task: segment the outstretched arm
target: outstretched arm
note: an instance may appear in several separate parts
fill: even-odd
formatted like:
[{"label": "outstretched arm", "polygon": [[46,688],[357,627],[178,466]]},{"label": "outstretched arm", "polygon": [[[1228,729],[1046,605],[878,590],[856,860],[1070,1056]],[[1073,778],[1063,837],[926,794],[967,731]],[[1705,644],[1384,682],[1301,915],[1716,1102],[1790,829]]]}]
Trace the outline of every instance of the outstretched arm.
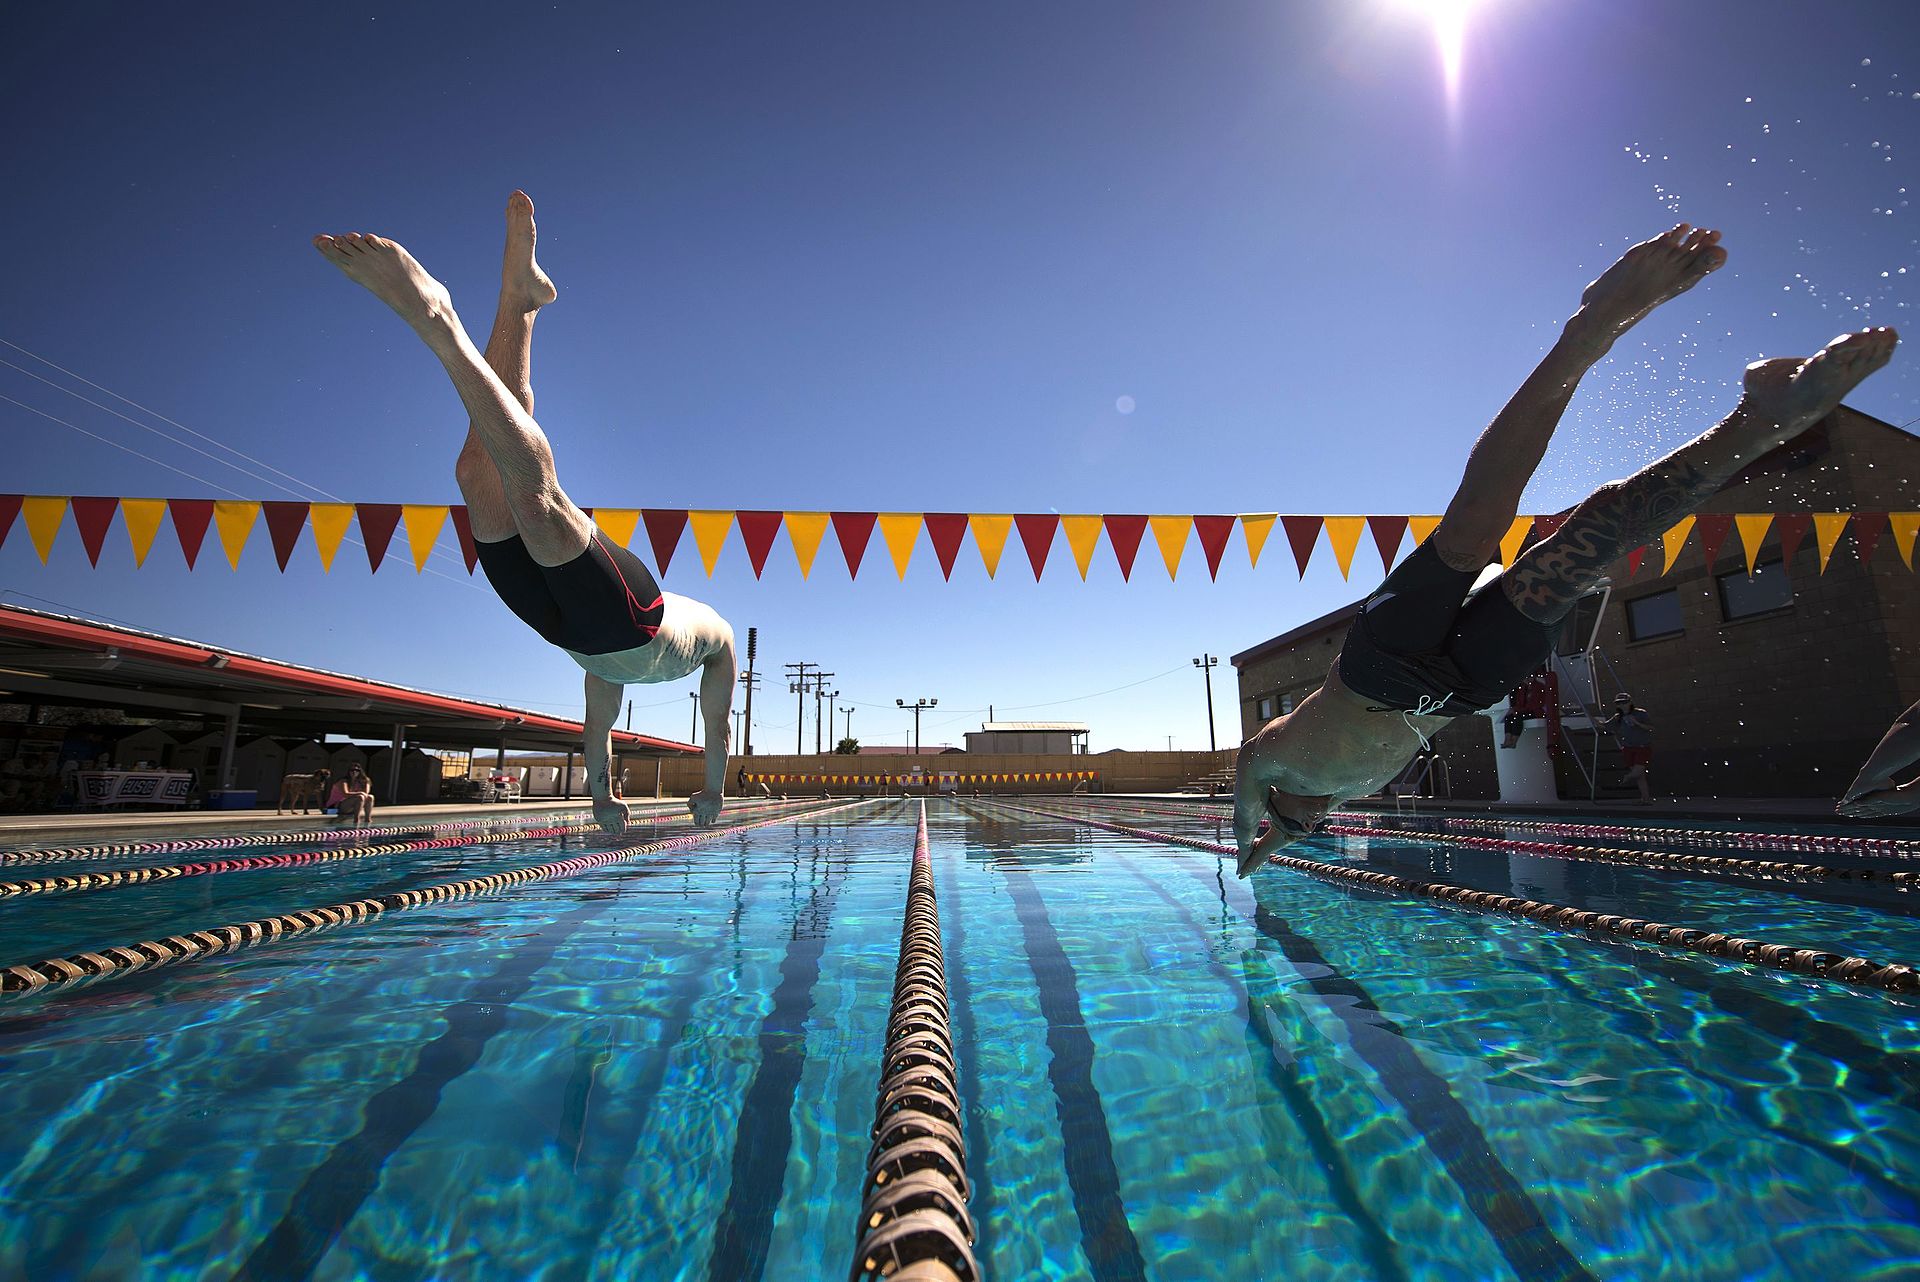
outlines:
[{"label": "outstretched arm", "polygon": [[688,801],[695,823],[705,826],[716,821],[722,806],[728,754],[732,694],[736,680],[736,662],[732,637],[729,630],[720,645],[705,661],[700,693],[705,725],[705,787]]},{"label": "outstretched arm", "polygon": [[1901,786],[1893,785],[1893,776],[1920,761],[1920,701],[1915,703],[1897,718],[1865,763],[1836,808],[1841,813],[1855,818],[1899,814],[1920,809],[1920,775]]},{"label": "outstretched arm", "polygon": [[617,835],[625,831],[629,817],[627,806],[612,797],[610,734],[621,703],[624,687],[587,673],[585,679],[584,755],[595,818],[608,833]]}]

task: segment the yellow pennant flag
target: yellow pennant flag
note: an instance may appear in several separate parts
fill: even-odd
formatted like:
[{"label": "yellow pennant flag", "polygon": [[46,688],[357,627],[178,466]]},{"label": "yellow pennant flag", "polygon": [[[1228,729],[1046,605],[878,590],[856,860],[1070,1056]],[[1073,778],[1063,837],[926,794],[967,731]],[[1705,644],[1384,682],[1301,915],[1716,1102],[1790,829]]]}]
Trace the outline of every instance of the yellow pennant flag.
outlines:
[{"label": "yellow pennant flag", "polygon": [[1087,579],[1089,568],[1103,525],[1103,518],[1099,515],[1063,515],[1060,520],[1083,581]]},{"label": "yellow pennant flag", "polygon": [[1523,548],[1534,523],[1534,518],[1526,515],[1516,516],[1500,545],[1502,567],[1510,567]]},{"label": "yellow pennant flag", "polygon": [[1441,522],[1441,516],[1425,515],[1408,517],[1408,529],[1416,548],[1428,538]]},{"label": "yellow pennant flag", "polygon": [[1012,525],[1011,514],[971,514],[969,518],[969,526],[989,577],[994,577]]},{"label": "yellow pennant flag", "polygon": [[1322,518],[1329,542],[1335,553],[1338,566],[1344,580],[1348,576],[1359,539],[1366,526],[1366,519],[1362,516],[1329,516]]},{"label": "yellow pennant flag", "polygon": [[324,572],[328,572],[354,516],[354,505],[350,503],[316,503],[310,507],[310,521],[316,549]]},{"label": "yellow pennant flag", "polygon": [[1689,515],[1665,532],[1662,537],[1663,549],[1663,558],[1662,575],[1670,571],[1692,530],[1695,523],[1695,517]]},{"label": "yellow pennant flag", "polygon": [[1917,534],[1920,534],[1920,512],[1889,513],[1889,526],[1900,556],[1909,569],[1913,568],[1913,557]]},{"label": "yellow pennant flag", "polygon": [[1774,518],[1772,513],[1757,514],[1736,514],[1734,519],[1746,559],[1747,572],[1750,577],[1754,572],[1759,552]]},{"label": "yellow pennant flag", "polygon": [[51,549],[68,507],[68,498],[63,496],[29,496],[23,499],[21,510],[34,545],[43,564],[47,564]]},{"label": "yellow pennant flag", "polygon": [[1149,523],[1171,580],[1177,577],[1177,569],[1182,558],[1186,542],[1192,527],[1191,515],[1175,516],[1150,516]]},{"label": "yellow pennant flag", "polygon": [[719,556],[733,523],[734,515],[733,511],[695,510],[689,512],[688,516],[707,574],[711,578]]},{"label": "yellow pennant flag", "polygon": [[1245,514],[1240,517],[1250,559],[1250,566],[1256,568],[1260,554],[1277,518],[1277,514],[1265,513],[1263,514]]},{"label": "yellow pennant flag", "polygon": [[239,500],[216,500],[214,504],[214,518],[222,544],[232,568],[237,571],[240,557],[261,510],[258,502]]},{"label": "yellow pennant flag", "polygon": [[1849,513],[1813,513],[1812,520],[1818,544],[1820,572],[1824,573],[1837,541],[1849,518]]},{"label": "yellow pennant flag", "polygon": [[166,510],[165,499],[127,498],[122,500],[120,505],[132,546],[136,567],[141,566],[151,548]]},{"label": "yellow pennant flag", "polygon": [[921,528],[922,516],[918,513],[880,513],[877,519],[882,534],[891,555],[899,579],[903,581]]},{"label": "yellow pennant flag", "polygon": [[640,518],[640,509],[602,508],[595,507],[593,518],[596,525],[608,538],[621,547],[625,547],[629,544]]},{"label": "yellow pennant flag", "polygon": [[809,577],[811,568],[830,521],[829,514],[825,512],[785,512],[784,523],[794,550],[804,580]]},{"label": "yellow pennant flag", "polygon": [[402,514],[417,572],[422,572],[450,510],[445,505],[402,505]]}]

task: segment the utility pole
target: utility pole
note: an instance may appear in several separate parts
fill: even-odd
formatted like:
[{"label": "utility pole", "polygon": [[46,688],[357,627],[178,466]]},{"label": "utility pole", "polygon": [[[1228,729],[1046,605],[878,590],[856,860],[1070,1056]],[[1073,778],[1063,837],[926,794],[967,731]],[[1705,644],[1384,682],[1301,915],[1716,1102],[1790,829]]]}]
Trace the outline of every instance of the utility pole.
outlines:
[{"label": "utility pole", "polygon": [[937,706],[937,699],[919,698],[912,704],[908,704],[902,699],[896,699],[896,705],[903,709],[910,709],[914,714],[914,731],[913,754],[917,757],[920,753],[920,715],[923,710]]},{"label": "utility pole", "polygon": [[741,750],[742,755],[752,755],[750,738],[752,702],[753,692],[763,679],[750,669],[739,676],[739,683],[746,689],[745,708],[743,713],[736,710],[742,721],[741,725],[736,728],[735,743],[743,746]]},{"label": "utility pole", "polygon": [[759,680],[755,673],[755,663],[757,656],[757,627],[749,627],[747,633],[747,669],[741,681],[746,686],[744,727],[745,731],[744,754],[749,756],[753,753],[751,738],[753,692]]},{"label": "utility pole", "polygon": [[835,716],[835,702],[840,692],[836,689],[825,693],[828,702],[827,725],[830,731],[836,725]]},{"label": "utility pole", "polygon": [[698,691],[691,691],[688,695],[692,701],[692,729],[690,733],[690,742],[699,744],[699,695]]},{"label": "utility pole", "polygon": [[817,670],[819,665],[809,662],[800,662],[783,665],[790,678],[789,691],[798,695],[796,726],[796,756],[804,753],[804,701],[809,685],[809,670]]},{"label": "utility pole", "polygon": [[821,704],[824,698],[824,679],[836,674],[817,670],[813,675],[813,687],[816,705],[816,756],[823,752]]},{"label": "utility pole", "polygon": [[1192,659],[1193,665],[1201,669],[1205,679],[1210,751],[1217,751],[1217,742],[1215,736],[1214,707],[1211,692],[1211,671],[1219,662],[1218,657],[1204,652],[1202,657]]},{"label": "utility pole", "polygon": [[742,710],[737,709],[733,711],[734,727],[733,743],[738,744],[742,741],[741,728],[742,719],[744,715]]}]

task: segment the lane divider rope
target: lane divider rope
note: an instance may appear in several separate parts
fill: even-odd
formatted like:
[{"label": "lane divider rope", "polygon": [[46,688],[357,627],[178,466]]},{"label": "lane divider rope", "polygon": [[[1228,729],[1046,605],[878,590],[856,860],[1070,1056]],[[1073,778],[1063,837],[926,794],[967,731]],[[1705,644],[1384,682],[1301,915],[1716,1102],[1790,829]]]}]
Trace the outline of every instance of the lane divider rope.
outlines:
[{"label": "lane divider rope", "polygon": [[163,939],[78,953],[0,969],[0,998],[82,984],[234,952],[270,942],[374,919],[423,906],[474,897],[523,883],[559,878],[639,857],[723,840],[760,827],[855,808],[863,801],[819,809],[787,813],[721,829],[707,829],[606,851],[313,909],[301,910],[243,923],[187,932]]}]

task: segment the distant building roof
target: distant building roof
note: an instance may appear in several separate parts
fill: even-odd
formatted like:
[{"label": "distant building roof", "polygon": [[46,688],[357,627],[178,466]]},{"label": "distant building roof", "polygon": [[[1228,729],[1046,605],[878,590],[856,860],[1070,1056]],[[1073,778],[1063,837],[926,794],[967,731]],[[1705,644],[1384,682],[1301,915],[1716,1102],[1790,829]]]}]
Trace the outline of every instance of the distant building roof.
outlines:
[{"label": "distant building roof", "polygon": [[1088,733],[1087,723],[1060,721],[992,721],[981,724],[981,733],[1057,732],[1070,733]]}]

